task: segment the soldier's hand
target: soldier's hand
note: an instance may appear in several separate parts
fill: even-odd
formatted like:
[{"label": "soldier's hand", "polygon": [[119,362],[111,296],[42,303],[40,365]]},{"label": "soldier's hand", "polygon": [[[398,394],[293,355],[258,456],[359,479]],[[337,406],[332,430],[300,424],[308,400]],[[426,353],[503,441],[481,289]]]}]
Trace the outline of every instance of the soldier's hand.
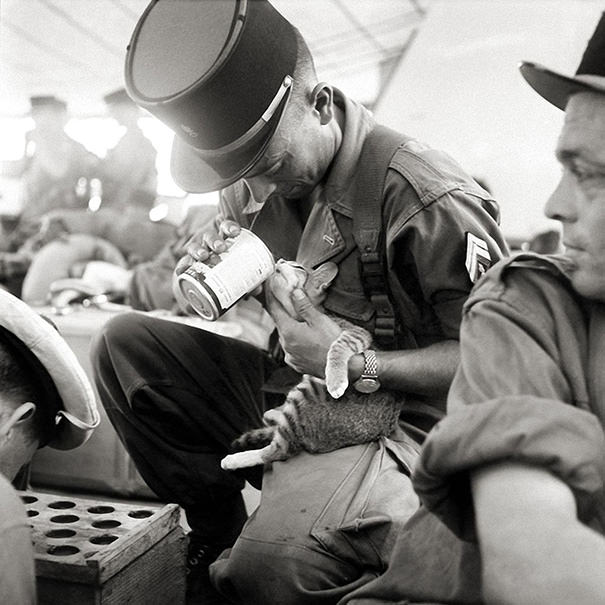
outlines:
[{"label": "soldier's hand", "polygon": [[296,288],[293,293],[293,299],[294,307],[303,321],[299,321],[290,316],[276,298],[267,291],[267,300],[268,310],[276,325],[279,335],[280,343],[285,355],[285,362],[296,371],[324,379],[327,356],[331,344],[340,334],[342,330],[332,318],[314,307],[309,299],[302,289]]},{"label": "soldier's hand", "polygon": [[235,222],[231,220],[219,220],[217,222],[218,226],[216,230],[197,232],[192,235],[186,243],[184,247],[185,254],[180,259],[175,268],[175,274],[178,275],[185,271],[195,262],[202,262],[210,266],[216,265],[220,260],[220,254],[224,253],[231,245],[234,238],[241,232],[241,227]]}]

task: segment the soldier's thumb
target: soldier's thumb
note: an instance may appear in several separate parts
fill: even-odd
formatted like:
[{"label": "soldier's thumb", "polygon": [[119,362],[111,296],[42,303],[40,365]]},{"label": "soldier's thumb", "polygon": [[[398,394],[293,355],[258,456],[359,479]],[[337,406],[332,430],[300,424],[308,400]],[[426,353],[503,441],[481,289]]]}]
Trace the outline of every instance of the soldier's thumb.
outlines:
[{"label": "soldier's thumb", "polygon": [[318,312],[315,308],[306,294],[303,289],[297,288],[292,291],[292,300],[294,308],[298,315],[308,324],[312,324]]}]

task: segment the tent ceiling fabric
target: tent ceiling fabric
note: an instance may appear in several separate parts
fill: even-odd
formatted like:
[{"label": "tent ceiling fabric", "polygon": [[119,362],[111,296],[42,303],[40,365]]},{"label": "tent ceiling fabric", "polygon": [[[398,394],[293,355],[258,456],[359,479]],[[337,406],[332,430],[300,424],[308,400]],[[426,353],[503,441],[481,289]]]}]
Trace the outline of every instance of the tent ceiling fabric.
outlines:
[{"label": "tent ceiling fabric", "polygon": [[[147,5],[149,0],[2,0],[0,7],[0,75],[2,83],[0,94],[0,117],[17,117],[27,113],[30,95],[55,94],[67,101],[72,114],[80,117],[98,115],[103,112],[102,96],[122,85],[124,53],[136,21]],[[303,33],[314,53],[320,78],[336,85],[370,106],[375,100],[385,75],[402,55],[427,9],[430,0],[273,0],[274,5]]]}]

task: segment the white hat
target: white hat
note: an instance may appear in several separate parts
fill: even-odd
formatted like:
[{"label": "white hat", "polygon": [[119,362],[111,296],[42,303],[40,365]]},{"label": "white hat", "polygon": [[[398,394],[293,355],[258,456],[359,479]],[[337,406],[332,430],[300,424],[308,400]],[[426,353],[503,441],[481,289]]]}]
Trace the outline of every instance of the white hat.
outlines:
[{"label": "white hat", "polygon": [[[53,384],[60,399],[56,420],[58,429],[48,445],[54,448],[65,450],[74,448],[84,443],[100,421],[94,390],[85,372],[72,350],[54,327],[25,303],[8,292],[0,288],[0,328],[16,337],[17,342],[11,341],[13,345],[17,344],[23,355],[31,355],[42,367],[41,371],[46,371]],[[39,377],[31,376],[39,383],[44,381]]]}]

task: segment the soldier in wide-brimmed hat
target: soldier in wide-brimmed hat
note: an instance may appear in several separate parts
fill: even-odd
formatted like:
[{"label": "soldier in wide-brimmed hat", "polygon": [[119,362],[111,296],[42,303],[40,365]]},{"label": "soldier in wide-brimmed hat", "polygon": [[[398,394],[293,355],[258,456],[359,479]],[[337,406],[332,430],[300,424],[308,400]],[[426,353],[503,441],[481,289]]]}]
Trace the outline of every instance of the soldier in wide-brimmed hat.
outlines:
[{"label": "soldier in wide-brimmed hat", "polygon": [[[191,526],[188,589],[191,603],[332,603],[381,571],[389,555],[393,535],[417,504],[408,477],[419,443],[438,417],[458,359],[458,333],[461,310],[474,281],[507,250],[492,198],[449,157],[399,133],[377,125],[369,111],[317,76],[309,50],[298,30],[265,0],[182,1],[152,1],[138,22],[126,58],[126,88],[132,99],[173,129],[172,172],[177,184],[189,192],[221,191],[219,228],[194,238],[178,272],[197,261],[214,263],[243,226],[261,238],[276,258],[294,260],[311,270],[330,260],[338,265],[338,274],[326,294],[325,313],[312,308],[301,290],[302,323],[291,317],[270,296],[264,301],[278,328],[270,353],[213,333],[137,315],[124,315],[107,324],[97,339],[93,355],[100,395],[116,428],[145,480],[162,499],[181,503]],[[316,456],[304,452],[286,462],[274,464],[267,474],[258,466],[242,474],[223,471],[219,463],[236,437],[261,423],[266,408],[278,406],[303,373],[324,377],[328,348],[342,331],[330,313],[367,327],[374,335],[375,347],[349,359],[349,388],[381,395],[380,388],[394,389],[404,401],[401,431],[389,439]],[[244,477],[264,490],[259,512],[248,521],[241,493]],[[208,566],[224,548],[232,546],[231,554],[213,564],[211,586]]]},{"label": "soldier in wide-brimmed hat", "polygon": [[28,464],[37,449],[46,446],[64,450],[76,448],[85,442],[100,420],[92,386],[72,351],[53,326],[23,302],[0,288],[0,580],[0,603],[32,605],[36,602],[33,552],[31,542],[31,531],[24,507],[11,485],[21,468]]}]

